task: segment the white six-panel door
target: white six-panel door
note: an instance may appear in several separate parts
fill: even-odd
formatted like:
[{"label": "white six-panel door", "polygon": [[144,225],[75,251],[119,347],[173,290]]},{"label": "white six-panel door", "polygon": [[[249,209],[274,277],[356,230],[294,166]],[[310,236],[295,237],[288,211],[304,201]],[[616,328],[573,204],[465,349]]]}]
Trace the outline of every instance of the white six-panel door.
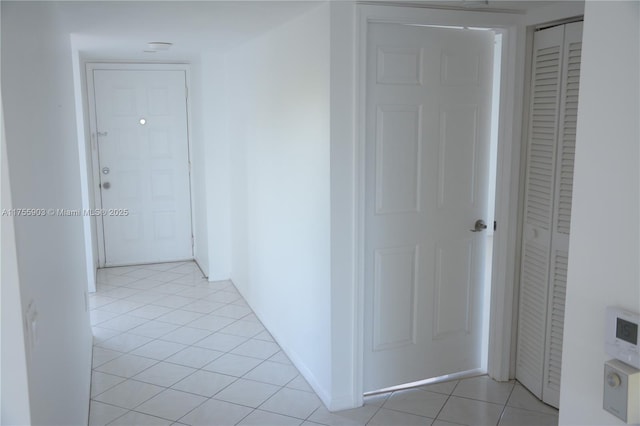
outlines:
[{"label": "white six-panel door", "polygon": [[[138,264],[188,259],[192,258],[191,214],[185,72],[181,70],[119,70],[95,69],[93,73],[95,108],[98,145],[101,206],[106,213],[103,218],[105,265]],[[124,209],[129,210],[127,215],[118,214]]]},{"label": "white six-panel door", "polygon": [[364,390],[369,391],[419,380],[481,368],[485,232],[471,232],[477,219],[487,219],[490,126],[494,32],[450,29],[380,23],[369,25],[367,60],[365,232],[365,313]]}]

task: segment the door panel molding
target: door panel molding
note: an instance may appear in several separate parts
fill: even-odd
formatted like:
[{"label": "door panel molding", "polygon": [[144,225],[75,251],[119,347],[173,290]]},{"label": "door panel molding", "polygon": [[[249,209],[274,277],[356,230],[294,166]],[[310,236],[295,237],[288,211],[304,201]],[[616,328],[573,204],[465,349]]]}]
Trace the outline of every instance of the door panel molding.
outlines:
[{"label": "door panel molding", "polygon": [[[373,290],[374,294],[374,309],[382,314],[374,317],[373,330],[373,352],[415,344],[416,344],[417,332],[417,283],[419,263],[419,246],[400,247],[379,249],[375,251]],[[402,261],[409,264],[405,271],[409,272],[403,281],[392,277],[394,269],[398,269]],[[387,314],[382,308],[384,304],[393,306]],[[390,320],[392,327],[384,327],[384,319]],[[402,312],[402,317],[397,314]]]}]

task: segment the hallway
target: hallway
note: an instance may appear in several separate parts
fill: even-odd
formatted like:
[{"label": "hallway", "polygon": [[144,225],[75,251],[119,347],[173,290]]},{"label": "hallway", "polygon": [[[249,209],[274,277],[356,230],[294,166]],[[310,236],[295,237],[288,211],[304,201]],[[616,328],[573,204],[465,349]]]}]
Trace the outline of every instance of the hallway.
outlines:
[{"label": "hallway", "polygon": [[98,291],[90,296],[91,318],[94,337],[90,417],[90,425],[257,425],[262,426],[307,425],[371,425],[524,424],[557,424],[557,412],[536,400],[519,384],[494,382],[485,376],[366,398],[365,407],[330,414],[229,281],[207,282],[193,261],[102,269],[98,274]]}]

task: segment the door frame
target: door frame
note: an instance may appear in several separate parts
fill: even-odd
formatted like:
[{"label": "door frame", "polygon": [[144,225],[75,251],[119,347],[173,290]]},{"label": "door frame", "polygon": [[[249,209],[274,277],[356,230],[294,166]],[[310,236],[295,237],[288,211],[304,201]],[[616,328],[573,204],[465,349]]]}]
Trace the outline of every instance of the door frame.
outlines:
[{"label": "door frame", "polygon": [[[90,136],[88,140],[91,157],[92,181],[90,185],[93,192],[93,209],[102,209],[102,202],[100,194],[100,181],[99,158],[97,143],[97,123],[93,71],[100,70],[157,71],[183,71],[185,75],[185,82],[187,93],[186,99],[187,131],[187,144],[189,167],[189,209],[191,240],[191,259],[193,259],[195,246],[193,192],[193,174],[191,173],[193,160],[192,155],[193,151],[191,140],[191,101],[188,91],[190,85],[190,65],[183,63],[146,63],[108,62],[93,61],[85,63],[86,88],[88,113],[88,125]],[[103,220],[102,216],[98,215],[95,218],[95,228],[98,262],[98,268],[106,267],[106,259]]]},{"label": "door frame", "polygon": [[[501,86],[498,136],[495,216],[498,226],[494,237],[489,329],[486,370],[490,377],[500,381],[509,380],[513,373],[511,366],[514,352],[513,325],[515,299],[516,257],[518,230],[518,215],[520,180],[519,166],[521,154],[522,116],[522,103],[519,97],[524,87],[524,68],[525,32],[520,23],[521,16],[511,13],[503,13],[390,6],[357,5],[356,54],[356,75],[359,81],[356,85],[355,167],[355,190],[356,194],[354,223],[355,231],[355,297],[356,303],[354,319],[355,343],[354,376],[353,380],[355,396],[360,397],[363,393],[364,350],[365,264],[364,258],[365,238],[365,164],[367,48],[368,24],[379,23],[475,27],[491,28],[502,33]],[[444,381],[455,377],[443,377]]]}]

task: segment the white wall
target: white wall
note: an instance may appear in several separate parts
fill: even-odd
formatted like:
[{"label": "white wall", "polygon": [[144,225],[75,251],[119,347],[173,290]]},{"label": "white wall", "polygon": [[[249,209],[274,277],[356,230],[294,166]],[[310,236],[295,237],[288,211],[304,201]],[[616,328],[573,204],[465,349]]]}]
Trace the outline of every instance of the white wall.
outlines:
[{"label": "white wall", "polygon": [[[2,83],[7,149],[13,206],[17,208],[81,208],[79,157],[76,132],[72,61],[69,36],[57,27],[55,4],[24,2],[16,3],[2,2]],[[19,217],[15,219],[15,233],[23,312],[31,302],[37,312],[37,332],[34,345],[27,348],[28,360],[27,364],[32,424],[87,424],[88,412],[92,339],[85,302],[86,278],[83,224],[81,217],[47,217],[32,218]],[[20,327],[19,323],[13,323],[12,327]]]},{"label": "white wall", "polygon": [[192,62],[192,84],[190,89],[191,107],[191,127],[193,131],[191,135],[193,167],[194,228],[196,237],[195,258],[211,282],[230,278],[231,250],[229,172],[229,143],[226,135],[227,127],[226,120],[224,56],[220,53],[203,51],[197,61]]},{"label": "white wall", "polygon": [[639,173],[640,151],[640,82],[640,3],[635,1],[621,2],[594,2],[588,1],[585,11],[580,96],[579,104],[567,295],[565,319],[560,407],[560,425],[610,425],[623,423],[602,409],[603,364],[608,358],[603,349],[605,307],[615,305],[640,313],[640,177]]},{"label": "white wall", "polygon": [[323,4],[305,14],[234,50],[227,58],[229,117],[229,138],[231,150],[232,260],[231,278],[253,309],[327,405],[331,394],[330,228],[329,165],[329,4]]},{"label": "white wall", "polygon": [[[1,327],[0,334],[1,338],[0,345],[0,424],[7,425],[30,425],[30,413],[25,346],[23,329],[20,325],[22,321],[22,307],[16,255],[15,234],[13,218],[9,216],[2,216],[0,228],[0,262],[1,276],[0,297]],[[1,173],[0,171],[1,191],[0,209],[8,209],[12,208],[4,128],[4,114],[0,103]]]},{"label": "white wall", "polygon": [[204,152],[205,174],[204,178],[207,186],[207,207],[209,258],[210,269],[209,280],[213,281],[229,279],[231,275],[231,238],[229,160],[229,141],[227,137],[227,113],[224,82],[225,78],[224,58],[220,53],[203,52],[201,56],[203,80],[201,88],[202,92],[202,123],[204,134],[205,151]]},{"label": "white wall", "polygon": [[207,167],[205,155],[206,146],[203,122],[203,108],[204,96],[202,88],[203,80],[202,64],[198,61],[191,63],[189,94],[190,109],[189,114],[191,171],[192,219],[193,232],[195,239],[194,258],[206,276],[210,275],[209,250],[209,237],[207,213],[207,190],[206,179]]}]

